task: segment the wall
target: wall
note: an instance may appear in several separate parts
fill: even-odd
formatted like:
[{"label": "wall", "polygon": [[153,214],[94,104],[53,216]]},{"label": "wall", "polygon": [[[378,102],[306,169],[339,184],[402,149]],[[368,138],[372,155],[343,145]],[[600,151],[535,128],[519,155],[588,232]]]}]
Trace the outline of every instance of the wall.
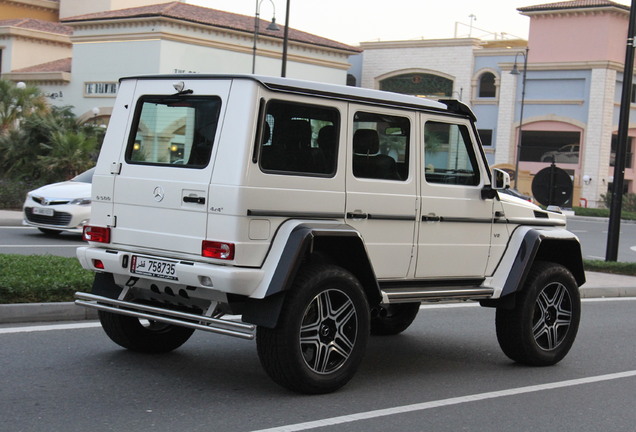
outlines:
[{"label": "wall", "polygon": [[531,62],[565,62],[588,61],[601,61],[608,60],[622,63],[624,60],[628,21],[628,12],[618,12],[596,13],[590,11],[583,14],[574,12],[531,15],[529,38],[530,44],[530,54],[529,58]]},{"label": "wall", "polygon": [[479,45],[479,39],[447,39],[443,40],[400,41],[390,42],[363,42],[360,47],[364,50],[364,64],[361,87],[379,88],[379,77],[411,71],[437,72],[443,76],[452,77],[454,82],[453,89],[455,98],[462,92],[462,98],[469,98],[473,66],[473,49]]}]

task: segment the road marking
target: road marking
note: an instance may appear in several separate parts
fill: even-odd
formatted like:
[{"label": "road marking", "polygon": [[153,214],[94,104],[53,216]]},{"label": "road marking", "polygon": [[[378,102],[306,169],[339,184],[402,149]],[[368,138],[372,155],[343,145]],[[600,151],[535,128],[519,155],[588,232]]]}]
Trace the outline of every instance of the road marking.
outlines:
[{"label": "road marking", "polygon": [[401,414],[461,404],[530,393],[576,386],[599,382],[628,378],[636,376],[636,370],[603,375],[536,385],[470,395],[390,408],[364,412],[319,420],[259,430],[254,432],[295,432],[361,421],[386,416]]},{"label": "road marking", "polygon": [[84,322],[82,323],[60,324],[45,325],[35,326],[28,326],[8,328],[0,328],[0,334],[6,334],[25,333],[58,330],[80,329],[100,327],[102,325],[98,322]]}]

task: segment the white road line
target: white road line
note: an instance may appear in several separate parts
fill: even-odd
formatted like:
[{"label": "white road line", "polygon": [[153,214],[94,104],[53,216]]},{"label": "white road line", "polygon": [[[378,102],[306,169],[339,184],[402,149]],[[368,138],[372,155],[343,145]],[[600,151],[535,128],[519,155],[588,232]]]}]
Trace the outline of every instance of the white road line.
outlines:
[{"label": "white road line", "polygon": [[6,328],[0,328],[0,334],[7,334],[24,333],[37,332],[57,330],[62,330],[79,329],[99,327],[101,326],[99,322],[94,322],[89,322],[76,323],[62,324],[57,324],[34,326],[29,326]]},{"label": "white road line", "polygon": [[366,420],[380,417],[407,413],[443,407],[504,397],[569,387],[632,377],[636,376],[636,370],[557,382],[538,385],[528,386],[464,396],[390,408],[364,412],[319,420],[259,430],[254,432],[296,432]]}]

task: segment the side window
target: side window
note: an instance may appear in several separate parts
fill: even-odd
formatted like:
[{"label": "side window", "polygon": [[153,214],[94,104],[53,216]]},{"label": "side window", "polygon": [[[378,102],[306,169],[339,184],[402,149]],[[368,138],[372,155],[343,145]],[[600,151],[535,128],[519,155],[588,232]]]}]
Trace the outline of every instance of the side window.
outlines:
[{"label": "side window", "polygon": [[359,178],[381,179],[402,181],[408,178],[410,122],[408,118],[374,113],[358,112],[354,115],[353,128],[353,175]]},{"label": "side window", "polygon": [[478,166],[471,142],[469,131],[466,126],[432,121],[428,121],[425,125],[424,139],[425,153],[424,157],[425,175],[427,183],[438,183],[456,185],[479,185],[480,177]]},{"label": "side window", "polygon": [[267,104],[265,119],[260,146],[260,166],[263,171],[268,172],[286,173],[298,175],[316,175],[331,176],[335,175],[338,149],[338,128],[339,112],[334,109],[325,107],[273,100]]},{"label": "side window", "polygon": [[131,164],[160,165],[179,167],[202,168],[208,165],[217,127],[221,101],[218,97],[144,96],[138,102],[133,126],[126,151],[126,162]]}]

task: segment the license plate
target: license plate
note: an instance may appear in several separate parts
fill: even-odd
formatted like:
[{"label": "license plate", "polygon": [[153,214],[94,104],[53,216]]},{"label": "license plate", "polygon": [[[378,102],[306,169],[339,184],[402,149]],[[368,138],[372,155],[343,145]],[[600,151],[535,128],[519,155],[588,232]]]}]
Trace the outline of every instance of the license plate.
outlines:
[{"label": "license plate", "polygon": [[50,208],[46,208],[34,207],[33,210],[33,214],[45,216],[49,216],[50,217],[54,216],[54,210]]},{"label": "license plate", "polygon": [[178,280],[176,273],[176,262],[174,262],[139,256],[133,255],[131,259],[131,272],[136,274],[150,276],[172,280]]}]

